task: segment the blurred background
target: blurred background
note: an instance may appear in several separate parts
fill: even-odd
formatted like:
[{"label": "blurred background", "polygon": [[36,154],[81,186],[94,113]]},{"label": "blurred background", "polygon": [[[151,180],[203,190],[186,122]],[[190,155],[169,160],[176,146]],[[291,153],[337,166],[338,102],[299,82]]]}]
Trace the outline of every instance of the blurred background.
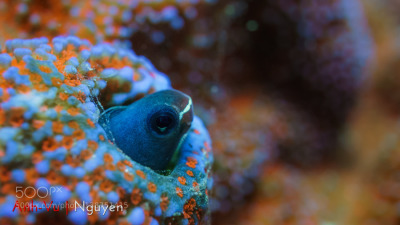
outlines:
[{"label": "blurred background", "polygon": [[156,44],[144,34],[134,35],[131,40],[134,51],[149,57],[158,68],[170,76],[175,87],[191,95],[196,103],[195,110],[206,122],[213,138],[216,161],[214,168],[214,190],[211,201],[212,224],[400,224],[400,164],[399,132],[398,123],[400,108],[399,46],[400,2],[395,0],[331,1],[250,0],[246,1],[220,1],[198,6],[196,19],[185,21],[185,26],[180,31],[162,30],[164,41]]}]

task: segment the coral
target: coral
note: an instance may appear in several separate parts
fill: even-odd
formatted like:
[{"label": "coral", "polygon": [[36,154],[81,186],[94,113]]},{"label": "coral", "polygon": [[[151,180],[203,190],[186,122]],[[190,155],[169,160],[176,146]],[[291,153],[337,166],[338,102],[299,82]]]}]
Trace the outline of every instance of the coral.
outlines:
[{"label": "coral", "polygon": [[[262,168],[273,160],[276,153],[276,143],[274,137],[275,132],[280,129],[276,127],[282,122],[277,120],[277,116],[271,103],[266,104],[266,101],[261,101],[253,95],[246,96],[235,96],[221,109],[214,120],[209,126],[210,133],[213,138],[214,147],[213,148],[215,160],[213,168],[213,189],[210,201],[210,207],[213,212],[225,215],[235,209],[240,209],[246,203],[245,199],[254,192],[256,184],[262,172]],[[258,114],[254,115],[255,110]]]},{"label": "coral", "polygon": [[[182,14],[186,13],[186,17],[192,18],[196,11],[193,5],[199,2],[186,0],[182,1],[155,1],[151,0],[129,1],[125,0],[117,1],[104,0],[82,1],[52,1],[44,0],[12,1],[7,0],[0,3],[0,22],[3,26],[1,38],[27,38],[43,36],[49,37],[54,37],[60,35],[76,35],[94,42],[105,41],[103,40],[112,41],[119,39],[128,39],[132,34],[138,30],[147,30],[151,29],[149,24],[167,24],[174,29],[180,29],[184,24]],[[151,39],[152,38],[156,41],[163,38],[163,34],[155,29],[148,33]]]},{"label": "coral", "polygon": [[[248,90],[246,95],[242,94],[230,96],[221,107],[217,109],[218,112],[211,121],[203,119],[209,123],[208,127],[214,143],[213,149],[215,160],[213,168],[213,189],[210,202],[210,207],[215,214],[216,220],[223,224],[228,220],[227,215],[235,211],[239,212],[248,207],[248,202],[252,203],[259,198],[253,194],[257,193],[257,186],[266,179],[275,180],[276,178],[269,170],[278,164],[281,152],[290,147],[307,148],[326,144],[323,136],[328,134],[319,132],[319,130],[312,126],[312,121],[306,121],[308,115],[288,102],[275,98],[260,95],[259,91],[252,91]],[[300,152],[298,156],[304,164],[311,168],[307,163],[318,161],[320,156],[316,153],[305,156]],[[304,142],[299,142],[298,133],[307,134],[300,140]],[[290,176],[284,180],[295,179],[291,172]],[[201,111],[198,115],[207,118]],[[272,170],[279,174],[283,172]]]},{"label": "coral", "polygon": [[400,184],[398,177],[399,171],[399,143],[399,136],[398,131],[395,134],[387,135],[378,154],[374,163],[367,171],[365,178],[367,181],[367,188],[362,192],[363,196],[362,202],[363,206],[361,212],[356,219],[358,223],[369,221],[373,224],[377,224],[381,223],[388,224],[395,224],[399,221],[400,217],[397,210],[400,199],[400,195],[398,191]]},{"label": "coral", "polygon": [[[179,223],[199,224],[207,214],[210,168],[213,158],[210,147],[211,143],[207,131],[200,120],[195,116],[187,136],[180,148],[180,152],[175,166],[169,175],[162,175],[132,160],[109,141],[98,121],[101,112],[114,105],[126,105],[151,93],[171,88],[167,77],[156,70],[146,58],[135,55],[132,51],[107,44],[92,45],[87,41],[74,37],[56,37],[50,42],[45,38],[24,40],[20,39],[8,40],[1,50],[0,63],[1,104],[0,109],[0,157],[1,163],[0,218],[1,224],[18,223],[54,223],[64,213],[46,213],[45,208],[38,213],[12,212],[15,200],[39,205],[44,201],[55,204],[63,204],[67,201],[81,203],[86,202],[99,203],[106,202],[123,206],[123,211],[94,212],[91,216],[88,211],[69,209],[68,221],[77,224],[93,223],[106,220],[112,223],[150,224]],[[38,194],[31,199],[25,196],[16,198],[16,190],[17,186],[24,187],[46,188],[55,187],[60,188],[61,192],[54,192],[43,198]]]}]

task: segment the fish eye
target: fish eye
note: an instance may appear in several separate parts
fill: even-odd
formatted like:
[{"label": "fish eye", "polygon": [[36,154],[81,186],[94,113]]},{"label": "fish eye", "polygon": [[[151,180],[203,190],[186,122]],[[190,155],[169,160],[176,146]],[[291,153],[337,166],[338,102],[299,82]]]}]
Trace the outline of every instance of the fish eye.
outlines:
[{"label": "fish eye", "polygon": [[157,133],[157,134],[164,135],[168,134],[178,123],[178,120],[177,113],[169,109],[162,109],[152,114],[150,118],[150,125],[151,129]]}]

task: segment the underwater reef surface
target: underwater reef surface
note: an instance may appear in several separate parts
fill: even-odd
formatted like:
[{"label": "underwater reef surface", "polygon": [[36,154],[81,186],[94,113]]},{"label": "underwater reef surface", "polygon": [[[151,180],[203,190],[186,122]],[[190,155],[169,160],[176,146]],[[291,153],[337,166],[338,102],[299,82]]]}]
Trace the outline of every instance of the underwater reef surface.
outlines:
[{"label": "underwater reef surface", "polygon": [[[210,200],[210,207],[218,224],[231,223],[237,223],[236,218],[246,217],[243,213],[243,208],[252,207],[253,202],[257,205],[259,201],[267,201],[258,206],[271,207],[271,203],[258,195],[261,189],[266,191],[261,194],[269,196],[268,191],[273,196],[275,192],[274,187],[264,188],[264,183],[273,183],[277,185],[295,185],[296,180],[304,179],[301,175],[297,174],[296,169],[300,169],[290,164],[286,165],[280,161],[279,155],[286,145],[297,146],[316,146],[326,144],[314,127],[305,126],[305,124],[313,124],[309,121],[305,121],[307,114],[289,102],[267,96],[262,96],[261,91],[247,90],[247,95],[241,94],[225,99],[225,103],[221,103],[218,112],[210,123],[201,111],[197,115],[202,115],[208,127],[213,140],[214,163],[213,168],[213,189]],[[291,197],[285,195],[281,198],[290,198],[292,202],[287,202],[288,205],[294,204],[296,217],[302,211]],[[281,204],[274,212],[278,214],[283,212],[285,205]],[[307,134],[301,139],[305,142],[299,143],[297,135]],[[227,217],[231,213],[235,214],[234,218],[228,219]],[[279,221],[275,216],[268,221]],[[304,152],[300,152],[298,157],[304,157]],[[321,159],[312,158],[308,161],[317,161]],[[310,153],[310,157],[318,157],[318,155]],[[284,192],[297,191],[289,188]],[[316,216],[314,212],[306,212]],[[308,166],[309,170],[316,167]],[[285,184],[292,182],[295,184]]]},{"label": "underwater reef surface", "polygon": [[147,32],[148,38],[158,42],[163,41],[164,37],[163,33],[157,30],[154,25],[157,24],[164,24],[171,29],[181,29],[184,24],[183,17],[191,19],[195,18],[197,14],[196,8],[194,6],[201,3],[207,3],[213,1],[192,0],[174,1],[144,0],[133,1],[125,0],[116,1],[104,0],[82,1],[49,1],[37,0],[19,1],[8,0],[0,2],[0,22],[2,25],[0,40],[4,40],[14,38],[34,38],[44,36],[50,38],[60,35],[75,35],[81,38],[87,39],[94,43],[102,41],[113,41],[129,39],[132,35],[139,30]]},{"label": "underwater reef surface", "polygon": [[[210,168],[213,161],[210,138],[207,131],[201,121],[195,117],[186,138],[182,139],[176,163],[172,169],[161,174],[130,159],[108,139],[106,133],[98,121],[102,111],[114,105],[129,104],[140,98],[162,90],[171,89],[169,79],[163,74],[157,71],[145,57],[135,55],[132,51],[107,44],[92,45],[88,41],[73,37],[57,37],[50,41],[46,38],[9,40],[1,49],[0,60],[0,100],[0,158],[1,162],[0,217],[1,224],[16,224],[23,223],[32,224],[55,223],[59,221],[75,224],[83,224],[99,222],[126,224],[199,224],[206,221],[207,216]],[[20,204],[28,201],[39,207],[43,202],[63,205],[66,201],[75,202],[107,203],[124,206],[122,211],[107,211],[95,212],[89,216],[87,211],[70,208],[48,213],[45,208],[36,212],[12,211],[17,200]],[[16,187],[29,187],[49,189],[55,186],[62,191],[48,194],[25,195],[20,198],[16,195]]]},{"label": "underwater reef surface", "polygon": [[[281,128],[285,126],[279,118],[273,104],[265,104],[265,101],[261,101],[251,94],[244,96],[237,96],[233,98],[228,102],[224,104],[224,110],[220,109],[220,113],[216,115],[215,122],[208,125],[210,134],[213,138],[213,149],[215,160],[213,167],[213,189],[210,199],[210,205],[211,211],[223,218],[230,214],[234,209],[239,210],[244,206],[248,197],[254,193],[256,183],[258,183],[264,167],[269,164],[274,160],[277,149],[276,150],[275,134],[282,130]],[[256,115],[252,114],[255,111],[260,113]],[[219,132],[224,128],[227,132]]]}]

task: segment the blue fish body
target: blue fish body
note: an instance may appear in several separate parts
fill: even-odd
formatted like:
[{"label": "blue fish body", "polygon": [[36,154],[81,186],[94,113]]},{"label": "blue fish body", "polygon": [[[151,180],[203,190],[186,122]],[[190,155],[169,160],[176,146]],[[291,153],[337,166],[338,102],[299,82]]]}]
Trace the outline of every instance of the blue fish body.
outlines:
[{"label": "blue fish body", "polygon": [[135,102],[128,106],[118,106],[110,108],[101,114],[99,122],[106,132],[108,139],[112,141],[121,150],[135,161],[156,170],[163,170],[167,168],[172,158],[182,142],[193,121],[193,109],[191,97],[181,92],[174,90],[166,90],[151,94]]}]

